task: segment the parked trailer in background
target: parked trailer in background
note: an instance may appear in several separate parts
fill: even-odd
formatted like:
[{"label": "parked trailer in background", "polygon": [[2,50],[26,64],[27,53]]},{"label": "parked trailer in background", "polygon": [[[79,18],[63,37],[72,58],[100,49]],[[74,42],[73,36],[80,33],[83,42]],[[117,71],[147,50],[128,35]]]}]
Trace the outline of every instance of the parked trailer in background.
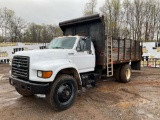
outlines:
[{"label": "parked trailer in background", "polygon": [[124,39],[112,39],[112,37],[105,35],[105,28],[104,17],[98,14],[96,15],[89,16],[62,22],[59,24],[63,32],[64,36],[53,39],[48,46],[48,49],[42,51],[38,50],[18,52],[14,55],[12,63],[12,67],[10,80],[10,84],[16,88],[17,92],[24,96],[28,97],[37,94],[45,94],[48,101],[54,109],[59,110],[64,110],[70,107],[73,103],[77,95],[77,91],[90,84],[94,86],[96,85],[96,81],[100,79],[103,73],[108,77],[115,76],[116,80],[121,82],[128,83],[131,79],[131,68],[136,70],[140,70],[141,52],[140,42]]},{"label": "parked trailer in background", "polygon": [[156,67],[160,67],[160,42],[143,42],[143,48],[142,52],[143,50],[142,59],[141,66]]},{"label": "parked trailer in background", "polygon": [[45,47],[45,43],[29,43],[13,42],[7,42],[5,43],[0,43],[0,63],[9,63],[10,59],[12,59],[15,53],[19,51],[24,51],[38,49],[44,49]]}]

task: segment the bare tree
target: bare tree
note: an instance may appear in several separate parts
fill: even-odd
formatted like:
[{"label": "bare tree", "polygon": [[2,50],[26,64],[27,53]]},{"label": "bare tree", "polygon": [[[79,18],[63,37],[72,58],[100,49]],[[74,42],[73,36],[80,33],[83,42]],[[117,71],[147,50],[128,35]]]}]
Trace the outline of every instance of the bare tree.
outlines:
[{"label": "bare tree", "polygon": [[121,19],[120,11],[121,13],[120,8],[120,0],[106,0],[105,5],[104,3],[103,7],[100,8],[100,11],[105,15],[105,19],[106,25],[107,26],[106,29],[106,34],[110,35],[117,38],[119,35],[119,33],[121,21],[120,17]]},{"label": "bare tree", "polygon": [[123,0],[121,3],[120,0],[106,0],[105,4],[100,8],[100,10],[105,16],[106,29],[106,33],[109,35],[111,35],[114,37],[119,37],[130,38],[138,40],[144,40],[146,41],[153,40],[156,38],[158,41],[159,37],[160,23],[160,1],[156,0],[132,0]]},{"label": "bare tree", "polygon": [[34,23],[29,24],[25,22],[22,18],[15,16],[15,15],[14,11],[10,10],[6,8],[2,8],[4,9],[0,9],[0,40],[1,42],[5,42],[6,40],[14,42],[48,42],[55,37],[63,35],[61,30],[58,26],[54,25],[47,25],[43,24],[41,25]]},{"label": "bare tree", "polygon": [[95,8],[96,10],[97,0],[90,0],[90,2],[88,3],[86,3],[84,11],[84,16],[92,15],[96,13],[96,12]]},{"label": "bare tree", "polygon": [[14,14],[14,11],[10,10],[5,7],[6,8],[0,9],[0,28],[2,37],[4,42],[6,41],[7,37],[7,26],[12,18],[13,18]]},{"label": "bare tree", "polygon": [[26,22],[21,18],[19,17],[15,17],[9,21],[7,26],[6,27],[10,36],[12,42],[14,42],[18,41],[22,42],[22,39],[24,31],[27,26]]},{"label": "bare tree", "polygon": [[33,23],[31,23],[26,30],[24,36],[25,34],[25,41],[32,42],[43,42],[47,43],[45,42],[49,42],[55,37],[57,37],[62,35],[62,31],[61,30],[58,26],[54,25],[47,25],[43,24],[41,25]]}]

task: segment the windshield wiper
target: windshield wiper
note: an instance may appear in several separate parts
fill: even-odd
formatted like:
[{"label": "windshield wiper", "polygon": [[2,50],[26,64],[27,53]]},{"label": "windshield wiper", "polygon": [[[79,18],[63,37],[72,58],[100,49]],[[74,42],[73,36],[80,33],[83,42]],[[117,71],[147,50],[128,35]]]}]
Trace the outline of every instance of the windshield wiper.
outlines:
[{"label": "windshield wiper", "polygon": [[65,49],[62,47],[52,47],[52,49]]}]

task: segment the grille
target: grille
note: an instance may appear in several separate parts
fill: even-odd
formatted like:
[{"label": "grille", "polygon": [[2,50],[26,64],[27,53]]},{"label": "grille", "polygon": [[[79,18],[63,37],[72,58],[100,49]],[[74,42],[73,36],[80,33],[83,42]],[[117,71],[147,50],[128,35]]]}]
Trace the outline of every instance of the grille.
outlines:
[{"label": "grille", "polygon": [[12,61],[12,75],[13,75],[19,78],[24,78],[22,79],[28,80],[29,78],[29,57],[23,56],[14,56],[13,60]]}]

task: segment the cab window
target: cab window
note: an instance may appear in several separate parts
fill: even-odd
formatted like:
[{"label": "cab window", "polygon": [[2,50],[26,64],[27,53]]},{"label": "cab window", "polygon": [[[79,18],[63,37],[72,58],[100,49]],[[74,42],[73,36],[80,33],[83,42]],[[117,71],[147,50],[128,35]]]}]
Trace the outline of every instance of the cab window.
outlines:
[{"label": "cab window", "polygon": [[80,52],[86,51],[86,40],[81,40],[83,39],[79,40],[77,47],[77,51]]}]

